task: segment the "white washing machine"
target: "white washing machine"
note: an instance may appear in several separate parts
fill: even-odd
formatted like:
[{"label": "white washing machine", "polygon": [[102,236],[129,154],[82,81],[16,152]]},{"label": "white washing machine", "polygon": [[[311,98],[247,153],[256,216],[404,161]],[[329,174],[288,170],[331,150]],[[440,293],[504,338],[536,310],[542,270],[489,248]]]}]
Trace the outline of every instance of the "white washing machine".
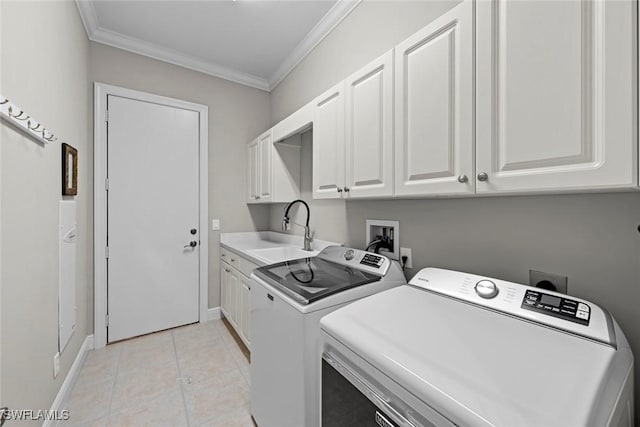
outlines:
[{"label": "white washing machine", "polygon": [[320,336],[319,321],[321,317],[353,301],[407,283],[398,263],[380,255],[359,250],[330,245],[314,257],[283,262],[253,270],[251,294],[251,328],[252,332],[250,372],[251,378],[251,413],[259,427],[314,427],[319,424],[320,364]]},{"label": "white washing machine", "polygon": [[578,298],[504,281],[458,272],[429,268],[419,272],[408,284],[361,300],[325,316],[321,321],[323,344],[321,411],[322,426],[330,427],[376,425],[383,427],[400,426],[616,426],[633,426],[633,356],[623,332],[611,316],[595,304]]}]

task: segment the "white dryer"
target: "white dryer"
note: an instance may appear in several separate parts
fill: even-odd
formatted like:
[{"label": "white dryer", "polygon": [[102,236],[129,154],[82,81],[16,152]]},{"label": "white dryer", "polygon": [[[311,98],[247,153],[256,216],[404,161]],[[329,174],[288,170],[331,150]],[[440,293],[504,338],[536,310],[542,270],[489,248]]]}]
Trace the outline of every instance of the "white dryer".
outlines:
[{"label": "white dryer", "polygon": [[323,341],[321,414],[323,426],[332,427],[363,425],[396,426],[617,426],[633,426],[633,356],[622,330],[610,315],[595,304],[578,298],[504,281],[458,272],[429,268],[421,271],[405,286],[398,287],[361,300],[327,315],[321,321]]}]

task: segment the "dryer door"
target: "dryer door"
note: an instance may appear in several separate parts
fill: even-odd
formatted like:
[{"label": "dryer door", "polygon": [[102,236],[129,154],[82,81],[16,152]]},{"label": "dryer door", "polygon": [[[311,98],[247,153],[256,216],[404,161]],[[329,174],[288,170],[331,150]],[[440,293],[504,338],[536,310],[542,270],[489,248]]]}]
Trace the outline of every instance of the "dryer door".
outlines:
[{"label": "dryer door", "polygon": [[333,354],[324,353],[322,363],[322,427],[345,427],[371,425],[377,425],[381,427],[435,427],[435,424],[425,419],[399,399],[388,392],[372,385],[373,381],[369,381],[349,367],[343,361],[339,362]]}]

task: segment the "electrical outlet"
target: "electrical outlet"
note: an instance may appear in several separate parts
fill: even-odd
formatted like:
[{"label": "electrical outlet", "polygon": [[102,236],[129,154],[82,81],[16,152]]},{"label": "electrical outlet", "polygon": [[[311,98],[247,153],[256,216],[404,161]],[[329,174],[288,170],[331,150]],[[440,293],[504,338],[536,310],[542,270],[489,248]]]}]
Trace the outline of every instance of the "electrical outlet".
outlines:
[{"label": "electrical outlet", "polygon": [[218,219],[212,219],[212,230],[215,231],[220,230],[220,220]]},{"label": "electrical outlet", "polygon": [[58,375],[60,370],[60,353],[58,352],[54,355],[53,362],[53,371],[54,379],[57,378]]},{"label": "electrical outlet", "polygon": [[[406,268],[411,269],[412,267],[412,249],[410,248],[405,248],[401,247],[400,250],[400,264]],[[407,255],[407,259],[406,263],[403,263],[403,257]]]},{"label": "electrical outlet", "polygon": [[544,289],[551,290],[557,292],[567,294],[567,285],[568,277],[560,275],[539,271],[533,270],[529,270],[529,285],[533,287],[538,287]]}]

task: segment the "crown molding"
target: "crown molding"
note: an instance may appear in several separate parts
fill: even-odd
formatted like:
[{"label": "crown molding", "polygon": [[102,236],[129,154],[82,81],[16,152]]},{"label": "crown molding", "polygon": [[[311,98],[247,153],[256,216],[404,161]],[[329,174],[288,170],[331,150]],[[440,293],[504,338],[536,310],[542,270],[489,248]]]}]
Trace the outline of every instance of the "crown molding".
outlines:
[{"label": "crown molding", "polygon": [[76,4],[88,38],[91,40],[94,33],[98,28],[98,24],[97,15],[92,1],[84,0],[76,0]]},{"label": "crown molding", "polygon": [[266,91],[270,90],[267,80],[253,75],[229,68],[210,62],[199,59],[190,55],[186,55],[174,50],[163,47],[159,45],[123,35],[119,33],[103,29],[98,29],[91,40],[104,44],[156,59],[161,61],[170,63],[217,77]]},{"label": "crown molding", "polygon": [[339,0],[314,27],[287,57],[272,76],[268,79],[223,66],[219,64],[207,61],[152,43],[111,31],[100,27],[94,5],[91,0],[75,0],[78,9],[89,40],[132,52],[217,77],[266,91],[270,91],[282,81],[361,1],[362,0]]},{"label": "crown molding", "polygon": [[360,4],[362,0],[338,0],[333,6],[294,49],[291,53],[271,76],[268,80],[270,92],[321,42],[346,16],[347,16]]}]

